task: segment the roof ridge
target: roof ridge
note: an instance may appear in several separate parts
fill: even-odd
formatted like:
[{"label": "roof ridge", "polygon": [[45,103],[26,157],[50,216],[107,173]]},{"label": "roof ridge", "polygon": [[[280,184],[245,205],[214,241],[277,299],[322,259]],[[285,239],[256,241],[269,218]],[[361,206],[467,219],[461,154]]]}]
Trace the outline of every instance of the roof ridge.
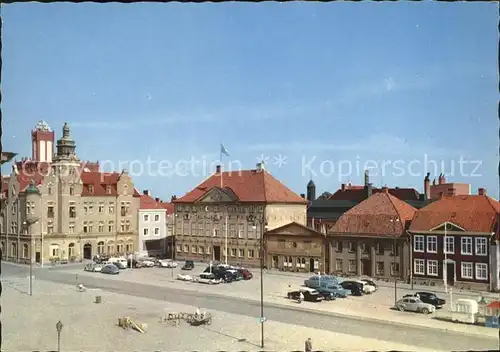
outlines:
[{"label": "roof ridge", "polygon": [[266,175],[268,174],[266,170],[265,169],[261,171],[262,173],[262,178],[264,193],[264,201],[267,205],[267,198],[268,192],[266,180]]},{"label": "roof ridge", "polygon": [[386,193],[386,194],[394,209],[398,215],[400,222],[402,222],[402,216],[400,212],[400,210],[394,201],[393,198],[400,202],[399,204],[405,203],[404,204],[403,206],[407,206],[411,208],[412,210],[416,211],[416,208],[394,196],[389,193]]}]

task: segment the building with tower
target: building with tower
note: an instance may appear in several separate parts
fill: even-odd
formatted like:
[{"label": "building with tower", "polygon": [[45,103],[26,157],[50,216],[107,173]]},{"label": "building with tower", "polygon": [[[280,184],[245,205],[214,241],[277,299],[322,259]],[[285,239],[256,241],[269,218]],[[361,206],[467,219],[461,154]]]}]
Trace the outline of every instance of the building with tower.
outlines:
[{"label": "building with tower", "polygon": [[32,132],[32,159],[25,158],[14,164],[10,176],[2,180],[2,196],[5,200],[0,216],[1,242],[4,259],[22,262],[29,262],[30,258],[39,262],[91,259],[94,255],[104,253],[114,254],[133,252],[137,245],[137,223],[139,204],[139,194],[126,170],[110,173],[99,172],[99,163],[81,162],[76,153],[76,142],[71,136],[70,126],[66,122],[62,129],[62,136],[56,143],[56,153],[53,152],[55,134],[46,122],[40,121]]}]

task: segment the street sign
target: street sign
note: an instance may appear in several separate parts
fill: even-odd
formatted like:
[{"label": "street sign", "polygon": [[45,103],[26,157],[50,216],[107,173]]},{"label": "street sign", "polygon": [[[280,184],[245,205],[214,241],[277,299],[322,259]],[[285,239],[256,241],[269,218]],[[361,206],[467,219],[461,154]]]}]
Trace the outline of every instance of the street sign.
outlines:
[{"label": "street sign", "polygon": [[267,317],[260,317],[259,320],[260,323],[265,323],[263,322],[267,321]]}]

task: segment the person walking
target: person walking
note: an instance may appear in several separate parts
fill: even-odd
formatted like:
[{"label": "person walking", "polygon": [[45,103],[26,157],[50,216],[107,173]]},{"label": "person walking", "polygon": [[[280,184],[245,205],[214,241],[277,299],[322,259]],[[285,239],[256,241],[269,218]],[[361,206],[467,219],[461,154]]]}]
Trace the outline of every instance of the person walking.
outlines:
[{"label": "person walking", "polygon": [[312,352],[312,342],[311,338],[308,338],[305,342],[305,352]]}]

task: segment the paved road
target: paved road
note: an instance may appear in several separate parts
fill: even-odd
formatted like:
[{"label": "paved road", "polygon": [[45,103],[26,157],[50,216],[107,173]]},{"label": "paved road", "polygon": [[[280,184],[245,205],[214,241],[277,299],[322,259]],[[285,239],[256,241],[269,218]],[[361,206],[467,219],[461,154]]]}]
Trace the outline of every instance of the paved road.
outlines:
[{"label": "paved road", "polygon": [[[265,316],[270,320],[347,334],[376,339],[440,350],[445,346],[447,350],[490,350],[499,348],[497,339],[472,335],[466,336],[458,332],[448,332],[422,327],[415,327],[399,326],[389,322],[386,323],[355,318],[333,316],[327,313],[304,311],[298,313],[296,309],[270,304],[265,304]],[[257,320],[260,314],[260,306],[258,302],[229,297],[224,297],[210,294],[142,284],[131,284],[126,282],[82,275],[78,280],[88,288],[97,288],[107,291],[128,295],[189,305],[195,305],[209,309],[253,317]],[[36,280],[44,280],[66,284],[76,284],[76,275],[58,270],[35,269]],[[5,263],[2,268],[2,274],[5,280],[9,277],[25,277],[29,275],[27,268],[15,267]]]}]

